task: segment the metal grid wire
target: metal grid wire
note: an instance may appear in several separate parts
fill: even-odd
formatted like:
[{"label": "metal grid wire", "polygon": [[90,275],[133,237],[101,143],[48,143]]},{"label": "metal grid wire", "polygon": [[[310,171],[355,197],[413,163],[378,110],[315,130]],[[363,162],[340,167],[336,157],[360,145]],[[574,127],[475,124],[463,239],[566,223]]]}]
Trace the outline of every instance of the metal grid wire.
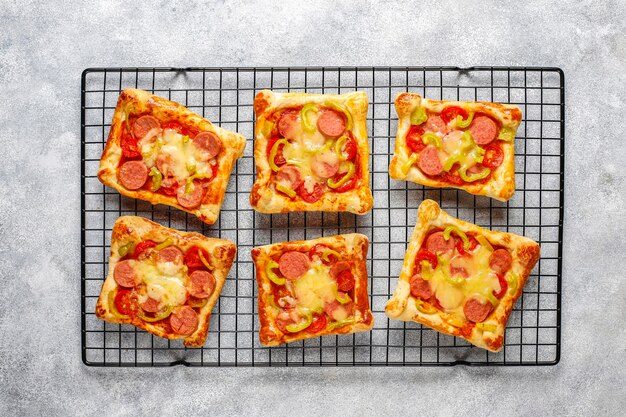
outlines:
[{"label": "metal grid wire", "polygon": [[[82,356],[84,364],[100,366],[162,366],[178,364],[204,366],[437,365],[547,365],[560,361],[560,322],[563,200],[564,83],[562,70],[552,68],[315,68],[125,68],[87,69],[82,77]],[[434,199],[452,215],[490,229],[518,233],[540,242],[542,255],[510,317],[502,352],[492,353],[417,324],[388,320],[383,309],[396,285],[408,241],[416,220],[417,207],[425,198]],[[370,167],[375,209],[363,217],[347,213],[298,213],[269,215],[256,213],[249,205],[249,192],[254,181],[253,140],[253,98],[262,89],[316,93],[341,93],[358,90],[366,92],[369,99],[368,124],[371,152]],[[124,197],[99,182],[96,175],[119,92],[128,86],[144,89],[182,104],[224,128],[242,133],[248,141],[244,154],[233,170],[218,221],[210,227],[182,211]],[[105,323],[95,318],[95,304],[108,267],[111,228],[119,215],[139,215],[169,227],[232,240],[238,247],[238,255],[215,307],[207,340],[202,349],[186,349],[180,341],[167,341],[131,326]],[[371,239],[368,262],[370,303],[376,322],[372,332],[310,339],[272,348],[261,347],[258,339],[257,292],[250,252],[253,246],[360,231]],[[433,189],[406,182],[390,180],[387,169],[394,148],[397,120],[393,102],[397,94],[408,90],[432,99],[503,102],[521,106],[523,118],[515,143],[516,193],[507,204],[452,189]]]}]

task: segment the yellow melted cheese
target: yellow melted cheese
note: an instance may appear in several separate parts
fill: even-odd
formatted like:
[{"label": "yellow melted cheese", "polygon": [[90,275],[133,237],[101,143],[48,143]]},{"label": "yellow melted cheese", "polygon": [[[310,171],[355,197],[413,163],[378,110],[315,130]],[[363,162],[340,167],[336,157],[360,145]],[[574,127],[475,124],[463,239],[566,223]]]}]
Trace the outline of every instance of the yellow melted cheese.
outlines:
[{"label": "yellow melted cheese", "polygon": [[140,277],[143,283],[146,287],[146,293],[139,296],[139,303],[146,301],[148,297],[161,301],[167,305],[178,306],[185,303],[187,291],[185,287],[186,277],[186,268],[180,265],[175,265],[169,262],[167,263],[153,264],[148,260],[143,261],[133,261],[133,268]]},{"label": "yellow melted cheese", "polygon": [[[200,151],[194,146],[192,140],[173,129],[160,129],[154,128],[143,138],[139,141],[139,145],[143,158],[144,163],[150,168],[155,166],[158,155],[166,156],[171,161],[167,168],[169,172],[180,182],[182,182],[191,175],[190,168],[195,167],[195,173],[199,176],[206,176],[211,177],[212,173],[211,165],[215,163],[214,159],[210,161],[201,161]],[[155,136],[156,140],[152,140]]]},{"label": "yellow melted cheese", "polygon": [[[480,245],[473,251],[472,256],[462,256],[455,251],[453,255],[448,254],[440,256],[440,261],[437,267],[433,272],[431,279],[428,281],[439,302],[446,312],[450,313],[464,320],[463,306],[466,300],[476,296],[482,299],[487,299],[487,294],[498,293],[501,288],[496,273],[489,267],[489,258],[492,252]],[[449,270],[448,264],[454,267],[462,267],[467,271],[468,277],[462,280],[460,284],[454,284],[447,281],[445,277]]]}]

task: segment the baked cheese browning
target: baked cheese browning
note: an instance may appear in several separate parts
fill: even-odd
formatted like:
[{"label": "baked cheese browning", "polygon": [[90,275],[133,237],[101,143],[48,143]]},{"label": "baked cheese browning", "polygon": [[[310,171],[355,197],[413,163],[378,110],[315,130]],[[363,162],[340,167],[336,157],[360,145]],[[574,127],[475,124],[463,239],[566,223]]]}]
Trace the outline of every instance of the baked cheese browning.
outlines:
[{"label": "baked cheese browning", "polygon": [[138,217],[121,216],[114,226],[108,275],[103,285],[96,309],[97,316],[105,321],[132,324],[159,336],[171,339],[185,339],[186,346],[202,346],[207,333],[210,313],[218,297],[236,252],[234,243],[219,239],[210,239],[196,233],[179,232]]},{"label": "baked cheese browning", "polygon": [[396,107],[400,116],[395,155],[390,165],[390,175],[396,179],[407,179],[424,185],[461,188],[473,194],[486,195],[505,201],[511,197],[514,191],[514,171],[513,144],[518,126],[521,120],[521,112],[518,107],[494,103],[452,102],[423,99],[417,94],[402,93],[396,99]]},{"label": "baked cheese browning", "polygon": [[188,128],[175,121],[160,120],[149,114],[134,114],[132,106],[126,106],[125,122],[122,127],[121,138],[122,156],[120,160],[118,177],[121,185],[130,190],[144,189],[167,196],[175,196],[179,204],[184,208],[191,209],[198,207],[203,201],[208,183],[216,177],[219,167],[219,156],[222,149],[222,141],[215,133],[207,131],[199,132],[193,128]]},{"label": "baked cheese browning", "polygon": [[364,255],[362,245],[367,245],[367,239],[361,235],[342,235],[359,242],[358,254],[351,256],[343,242],[343,237],[330,238],[322,238],[323,242],[291,242],[276,245],[271,249],[267,247],[255,248],[253,256],[257,270],[257,279],[259,283],[259,312],[261,320],[260,341],[267,346],[329,334],[346,333],[371,328],[372,320],[367,299],[367,279]]},{"label": "baked cheese browning", "polygon": [[426,200],[419,206],[417,222],[407,250],[397,286],[385,309],[386,314],[393,319],[418,322],[441,332],[463,338],[475,345],[493,351],[499,351],[503,344],[505,327],[515,302],[520,296],[532,269],[539,258],[539,245],[527,238],[509,233],[486,230],[448,215],[433,200]]},{"label": "baked cheese browning", "polygon": [[357,143],[351,131],[352,125],[352,116],[347,108],[337,105],[330,107],[313,103],[308,103],[304,106],[284,108],[276,111],[264,121],[264,128],[270,135],[266,152],[272,173],[271,178],[275,189],[292,199],[300,199],[308,203],[315,203],[327,192],[343,193],[353,189],[360,184],[361,172],[357,157]]}]

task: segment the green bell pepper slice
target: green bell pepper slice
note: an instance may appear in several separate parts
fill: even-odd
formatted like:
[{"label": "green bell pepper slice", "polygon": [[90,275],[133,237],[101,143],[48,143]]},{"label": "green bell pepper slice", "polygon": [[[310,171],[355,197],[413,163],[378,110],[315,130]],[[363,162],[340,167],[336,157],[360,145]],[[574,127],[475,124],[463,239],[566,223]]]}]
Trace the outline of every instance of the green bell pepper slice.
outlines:
[{"label": "green bell pepper slice", "polygon": [[474,113],[472,112],[471,111],[467,119],[465,121],[459,114],[455,119],[455,125],[460,128],[465,128],[469,127],[472,122],[474,117]]},{"label": "green bell pepper slice", "polygon": [[283,285],[286,283],[286,279],[284,278],[279,277],[274,271],[274,269],[278,268],[279,264],[276,262],[272,260],[270,260],[266,265],[265,271],[269,279],[277,285]]},{"label": "green bell pepper slice", "polygon": [[494,249],[487,239],[482,235],[478,235],[477,234],[476,239],[481,246],[485,247],[488,251],[492,252],[495,250]]},{"label": "green bell pepper slice", "polygon": [[409,170],[415,163],[419,158],[419,154],[415,153],[413,153],[408,159],[401,167],[402,173],[407,174]]},{"label": "green bell pepper slice", "polygon": [[318,112],[317,105],[313,103],[309,103],[305,104],[300,112],[302,125],[305,131],[312,132],[316,130],[316,126],[312,123],[309,116],[311,112]]},{"label": "green bell pepper slice", "polygon": [[296,333],[306,329],[307,328],[312,324],[313,318],[311,313],[307,313],[305,317],[304,321],[300,322],[301,323],[290,324],[286,326],[285,326],[288,331],[292,333]]},{"label": "green bell pepper slice", "polygon": [[157,251],[159,251],[166,248],[170,246],[174,243],[172,239],[171,238],[167,238],[166,240],[157,245],[154,249]]},{"label": "green bell pepper slice", "polygon": [[153,317],[146,316],[141,309],[138,310],[137,315],[140,318],[144,321],[149,322],[156,322],[164,319],[168,317],[172,313],[173,307],[171,306],[166,306],[166,307],[163,311],[159,312]]},{"label": "green bell pepper slice", "polygon": [[345,304],[351,302],[352,300],[348,294],[346,293],[343,294],[343,296],[340,296],[338,292],[335,296],[336,301],[337,301],[341,304]]},{"label": "green bell pepper slice", "polygon": [[465,324],[466,322],[463,320],[455,316],[450,316],[452,317],[446,317],[445,320],[447,323],[453,326],[458,328],[462,328]]},{"label": "green bell pepper slice", "polygon": [[428,116],[425,108],[421,106],[419,106],[413,110],[410,117],[410,121],[411,125],[419,125],[425,122],[428,118]]},{"label": "green bell pepper slice", "polygon": [[441,149],[442,145],[442,142],[440,137],[433,133],[428,132],[423,134],[421,139],[424,144],[431,144],[437,148],[437,149]]},{"label": "green bell pepper slice", "polygon": [[462,179],[466,182],[473,182],[482,179],[486,178],[491,172],[491,168],[486,168],[481,171],[481,172],[474,174],[467,174],[467,168],[468,167],[464,166],[459,169],[459,174]]},{"label": "green bell pepper slice", "polygon": [[514,141],[516,133],[516,130],[510,127],[503,127],[500,131],[498,137],[498,139],[503,140],[509,142]]},{"label": "green bell pepper slice", "polygon": [[184,135],[182,138],[182,143],[185,144],[190,140],[189,136],[188,135]]},{"label": "green bell pepper slice", "polygon": [[492,305],[495,306],[499,303],[499,300],[494,296],[492,292],[486,292],[486,294],[483,294]]},{"label": "green bell pepper slice", "polygon": [[515,293],[518,287],[519,283],[519,276],[513,272],[509,272],[505,277],[505,279],[507,282],[509,290],[513,293]]},{"label": "green bell pepper slice", "polygon": [[153,177],[152,182],[151,191],[155,192],[161,187],[162,181],[162,175],[160,171],[155,167],[152,167],[149,173],[149,176]]},{"label": "green bell pepper slice", "polygon": [[421,264],[421,278],[426,281],[430,280],[432,277],[434,272],[433,271],[430,262],[427,260],[422,260],[420,264]]},{"label": "green bell pepper slice", "polygon": [[457,236],[459,236],[463,242],[463,245],[465,250],[469,250],[470,246],[470,242],[466,234],[456,226],[452,225],[447,227],[446,228],[443,233],[444,241],[448,241],[450,237],[450,235],[453,231]]},{"label": "green bell pepper slice", "polygon": [[354,318],[350,318],[342,320],[333,322],[327,325],[327,329],[329,330],[333,330],[337,328],[352,324],[354,323]]},{"label": "green bell pepper slice", "polygon": [[343,135],[335,142],[335,152],[337,156],[340,161],[345,161],[346,159],[343,154],[343,147],[345,144],[349,136]]},{"label": "green bell pepper slice", "polygon": [[449,157],[445,162],[443,166],[443,170],[447,172],[449,172],[456,163],[460,163],[462,159],[462,155],[457,154]]},{"label": "green bell pepper slice", "polygon": [[458,275],[453,276],[448,273],[444,273],[444,277],[446,281],[447,282],[453,285],[457,286],[462,284],[465,280],[466,279],[461,276],[456,276]]},{"label": "green bell pepper slice", "polygon": [[270,136],[272,131],[274,127],[274,123],[266,120],[262,122],[260,131],[263,136],[266,137]]},{"label": "green bell pepper slice", "polygon": [[476,323],[475,327],[483,331],[484,332],[490,332],[494,333],[497,329],[497,326],[493,324],[483,323]]},{"label": "green bell pepper slice", "polygon": [[130,242],[118,248],[118,255],[121,257],[123,257],[127,255],[131,250],[133,246],[133,242]]},{"label": "green bell pepper slice", "polygon": [[335,182],[332,177],[327,180],[327,186],[333,189],[339,188],[352,178],[355,174],[355,165],[351,162],[345,161],[341,164],[347,167],[348,171],[340,180]]},{"label": "green bell pepper slice", "polygon": [[286,139],[280,139],[274,143],[270,151],[269,160],[269,164],[271,169],[275,172],[276,172],[280,169],[275,163],[275,158],[277,154],[279,146],[281,145],[285,145],[289,143]]},{"label": "green bell pepper slice", "polygon": [[415,302],[417,310],[425,314],[433,314],[437,312],[436,308],[423,302],[420,298],[416,298],[416,302]]},{"label": "green bell pepper slice", "polygon": [[276,187],[277,190],[285,194],[291,198],[293,198],[292,199],[296,197],[296,192],[292,189],[285,185],[280,183],[277,183],[275,187]]},{"label": "green bell pepper slice", "polygon": [[329,102],[324,103],[325,106],[329,107],[341,112],[345,115],[346,119],[346,128],[347,130],[351,130],[353,126],[353,119],[351,114],[349,110],[344,106],[340,104],[328,101]]},{"label": "green bell pepper slice", "polygon": [[324,261],[329,262],[330,262],[329,256],[333,255],[337,257],[338,259],[342,256],[336,251],[331,249],[327,249],[323,251],[321,256]]}]

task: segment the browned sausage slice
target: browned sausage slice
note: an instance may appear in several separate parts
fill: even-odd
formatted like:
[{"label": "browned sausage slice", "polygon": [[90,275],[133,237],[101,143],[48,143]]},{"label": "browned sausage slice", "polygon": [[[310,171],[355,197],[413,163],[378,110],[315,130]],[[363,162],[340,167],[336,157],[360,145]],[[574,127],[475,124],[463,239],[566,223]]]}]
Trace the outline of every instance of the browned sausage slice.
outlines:
[{"label": "browned sausage slice", "polygon": [[282,165],[276,175],[276,181],[294,190],[298,188],[303,181],[301,172],[298,168],[292,165]]},{"label": "browned sausage slice", "polygon": [[141,304],[141,308],[145,311],[151,313],[155,313],[159,312],[161,308],[161,304],[159,301],[149,297],[145,302]]},{"label": "browned sausage slice", "polygon": [[433,145],[429,145],[420,152],[419,156],[418,165],[421,170],[426,174],[432,176],[437,176],[443,172],[443,168],[438,156],[438,151]]},{"label": "browned sausage slice", "polygon": [[465,303],[463,309],[465,315],[468,320],[476,323],[483,322],[487,317],[490,313],[492,309],[492,305],[487,301],[481,303],[478,299],[474,298],[469,298]]},{"label": "browned sausage slice", "polygon": [[203,161],[207,161],[213,158],[218,155],[220,151],[222,146],[222,142],[218,136],[211,132],[201,132],[192,139],[192,142],[196,148],[200,151],[201,156],[199,159]]},{"label": "browned sausage slice", "polygon": [[204,270],[196,270],[189,276],[190,280],[190,284],[188,288],[189,293],[194,297],[199,298],[206,298],[210,297],[214,290],[216,285],[215,277],[209,272]]},{"label": "browned sausage slice", "polygon": [[170,262],[180,264],[183,262],[184,256],[181,250],[175,246],[169,246],[160,250],[157,254],[157,262],[161,263]]},{"label": "browned sausage slice", "polygon": [[135,161],[128,161],[123,164],[119,171],[119,179],[122,185],[129,190],[136,190],[141,188],[147,180],[148,176],[148,168],[143,162],[134,160]]},{"label": "browned sausage slice", "polygon": [[186,193],[186,183],[180,186],[177,191],[177,200],[179,204],[183,207],[187,209],[192,209],[197,208],[201,204],[205,194],[205,190],[201,182],[193,179],[193,189],[188,193]]},{"label": "browned sausage slice", "polygon": [[433,294],[433,292],[428,281],[423,280],[419,274],[414,274],[410,279],[410,285],[411,293],[414,297],[419,298],[423,300],[428,300]]},{"label": "browned sausage slice", "polygon": [[429,115],[428,119],[424,125],[424,130],[434,132],[445,134],[447,133],[447,126],[444,120],[440,116],[434,115]]},{"label": "browned sausage slice", "polygon": [[329,272],[331,277],[335,279],[337,279],[339,275],[343,272],[347,270],[351,270],[352,266],[350,262],[346,261],[341,261],[334,263],[331,267]]},{"label": "browned sausage slice", "polygon": [[313,159],[311,165],[312,170],[314,174],[321,178],[331,178],[338,172],[339,168],[339,160],[334,152],[324,152],[317,155]]},{"label": "browned sausage slice", "polygon": [[306,254],[296,251],[290,251],[282,254],[279,260],[279,270],[284,277],[291,280],[295,280],[305,274],[309,268],[309,259]]},{"label": "browned sausage slice", "polygon": [[490,117],[486,116],[478,116],[473,119],[472,123],[469,128],[469,130],[475,142],[480,145],[486,145],[492,142],[496,137],[498,132],[498,128],[496,124]]},{"label": "browned sausage slice", "polygon": [[294,134],[296,130],[295,127],[298,122],[298,118],[299,112],[295,110],[285,110],[281,115],[278,124],[278,130],[280,135],[285,138],[289,139],[293,138]]},{"label": "browned sausage slice", "polygon": [[136,286],[138,282],[138,277],[135,272],[129,260],[125,260],[116,264],[114,271],[114,278],[117,284],[122,287],[128,288],[132,288]]},{"label": "browned sausage slice", "polygon": [[446,241],[443,236],[443,232],[439,231],[429,235],[426,242],[426,248],[430,253],[436,254],[452,252],[455,246],[455,242],[453,237],[451,237]]},{"label": "browned sausage slice", "polygon": [[511,267],[512,263],[512,257],[509,251],[501,248],[494,251],[491,255],[489,260],[489,264],[491,268],[497,273],[504,275]]},{"label": "browned sausage slice", "polygon": [[155,117],[148,115],[139,117],[134,123],[133,126],[133,132],[135,136],[138,140],[142,139],[151,129],[156,128],[160,128],[161,126],[159,121]]},{"label": "browned sausage slice", "polygon": [[333,110],[323,110],[320,114],[317,121],[317,126],[320,132],[325,136],[332,138],[337,138],[341,136],[345,131],[346,127],[346,122],[344,116]]},{"label": "browned sausage slice", "polygon": [[184,305],[177,307],[173,310],[169,321],[173,331],[178,334],[183,335],[189,335],[193,333],[197,328],[199,322],[197,313],[193,309],[192,307]]}]

